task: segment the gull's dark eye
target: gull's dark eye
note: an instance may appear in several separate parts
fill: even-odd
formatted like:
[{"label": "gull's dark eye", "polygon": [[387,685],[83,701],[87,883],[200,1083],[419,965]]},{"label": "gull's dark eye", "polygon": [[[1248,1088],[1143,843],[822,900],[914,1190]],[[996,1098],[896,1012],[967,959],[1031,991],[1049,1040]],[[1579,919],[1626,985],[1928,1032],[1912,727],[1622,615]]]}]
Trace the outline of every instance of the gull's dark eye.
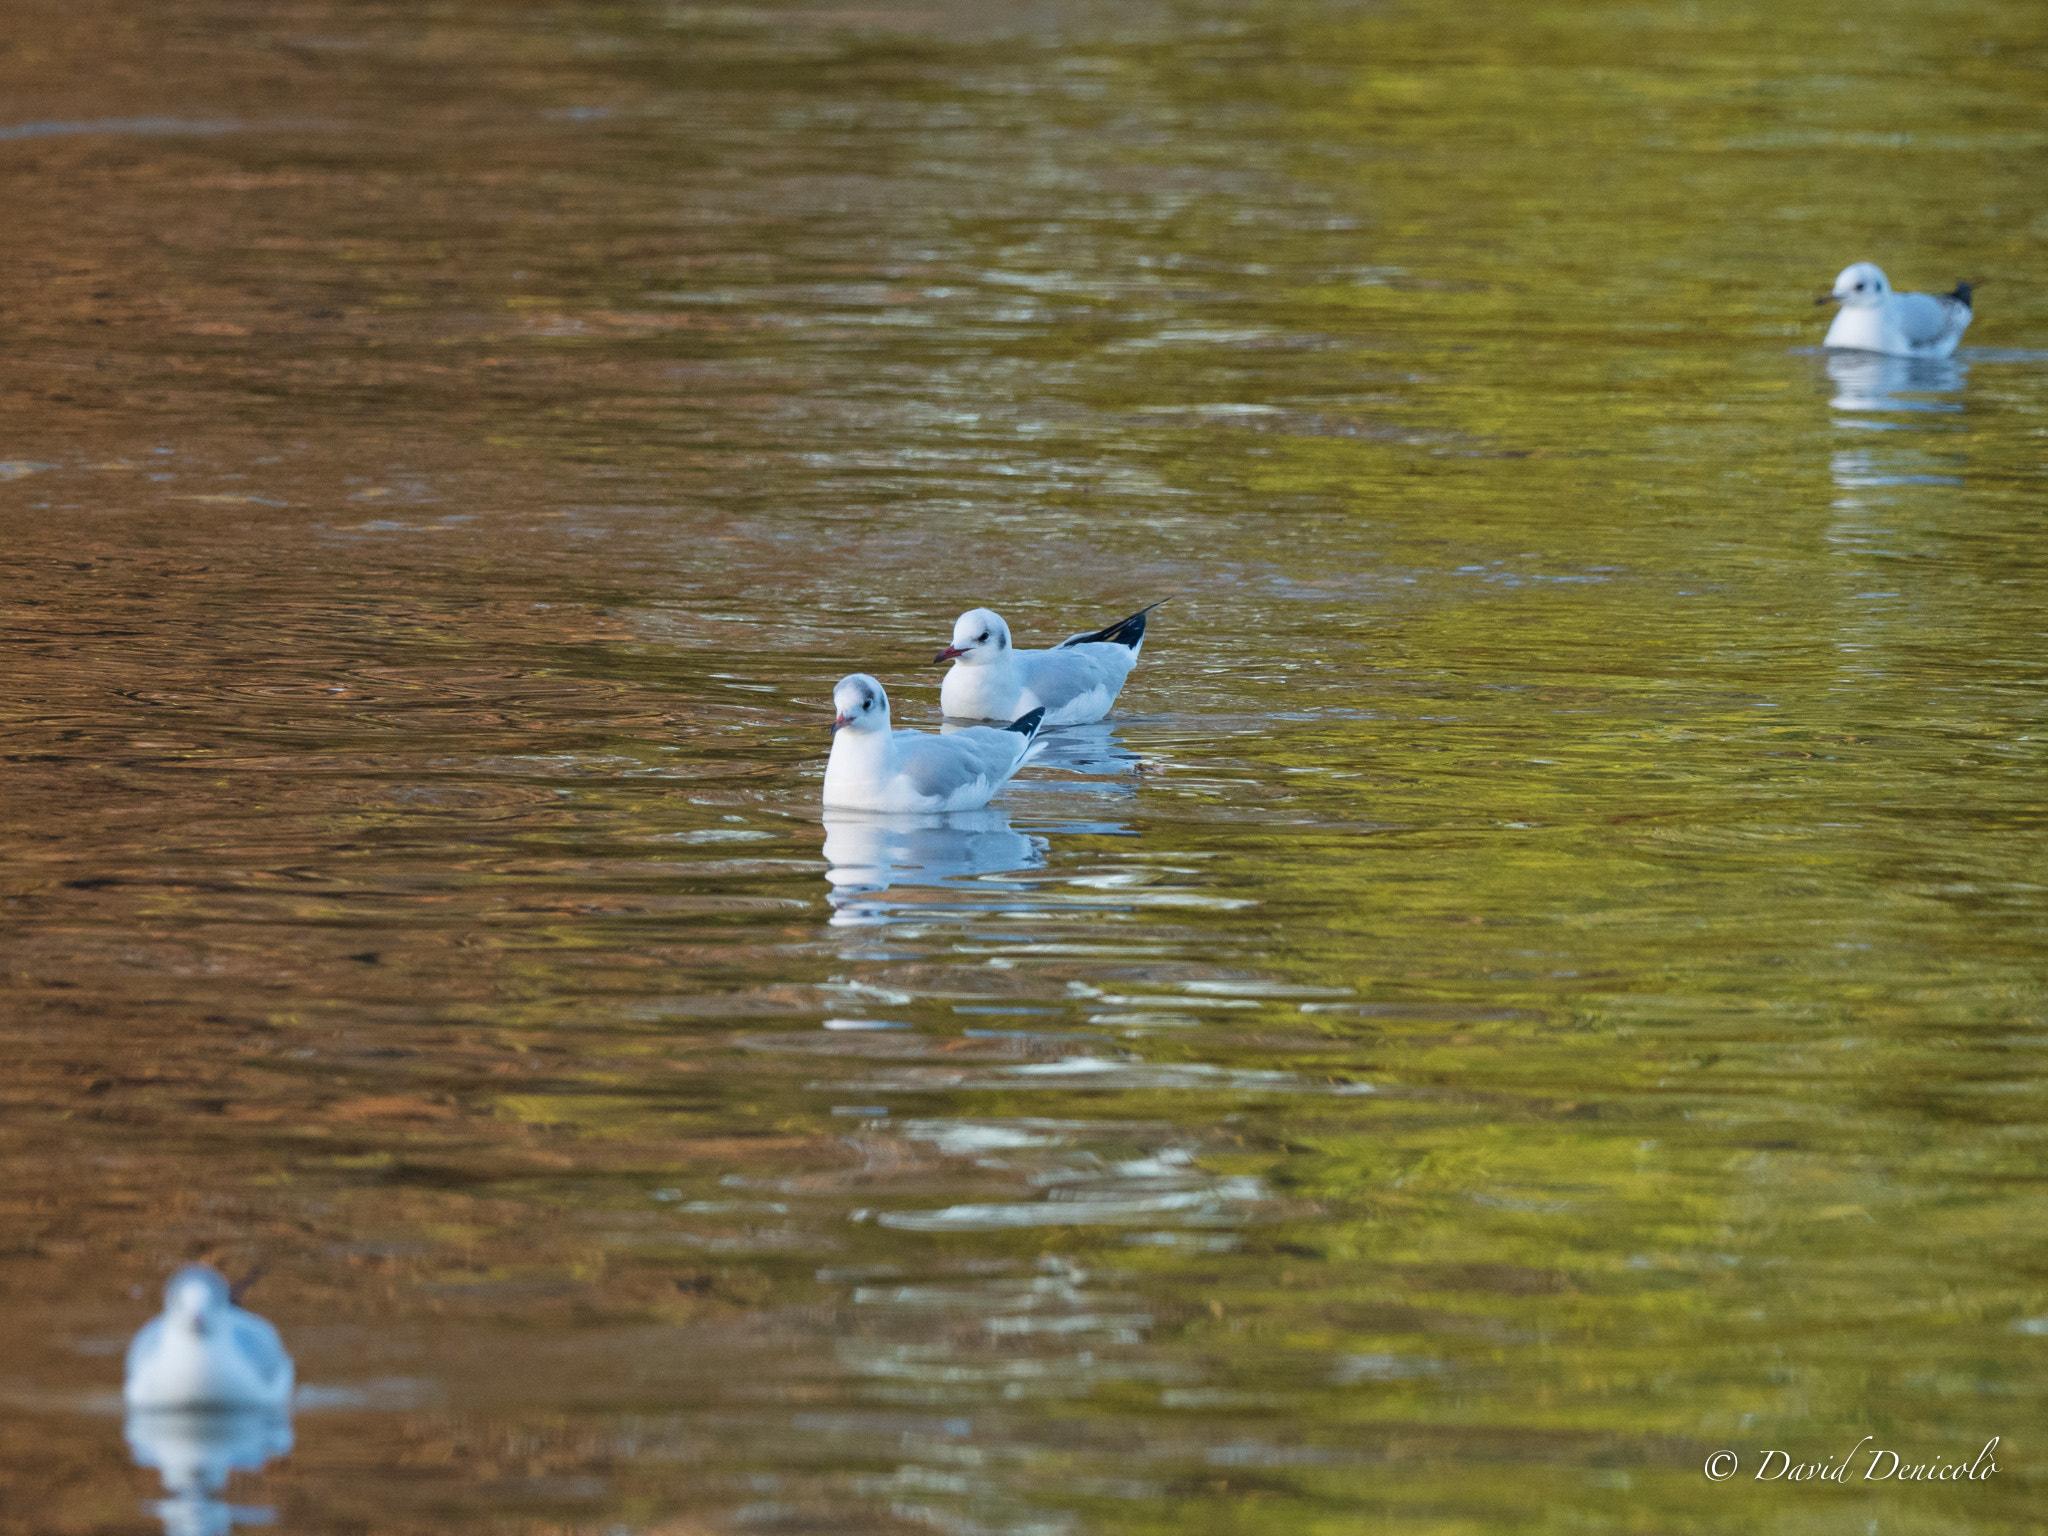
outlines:
[{"label": "gull's dark eye", "polygon": [[986,642],[990,637],[988,632],[984,630],[978,638],[977,643]]}]

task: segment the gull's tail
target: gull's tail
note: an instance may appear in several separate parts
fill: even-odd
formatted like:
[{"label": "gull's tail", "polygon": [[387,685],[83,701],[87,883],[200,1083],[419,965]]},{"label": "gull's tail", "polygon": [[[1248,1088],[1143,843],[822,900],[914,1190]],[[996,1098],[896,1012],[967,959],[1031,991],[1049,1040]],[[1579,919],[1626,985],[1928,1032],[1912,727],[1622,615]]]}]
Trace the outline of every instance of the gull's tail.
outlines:
[{"label": "gull's tail", "polygon": [[1044,745],[1039,738],[1046,710],[1041,705],[1000,729],[1024,736],[1025,744],[1012,774],[1037,755]]},{"label": "gull's tail", "polygon": [[1960,282],[1949,296],[1959,302],[1966,308],[1973,308],[1972,297],[1974,284],[1967,282]]},{"label": "gull's tail", "polygon": [[1146,629],[1146,616],[1170,598],[1159,600],[1124,619],[1097,631],[1081,633],[1070,637],[1055,648],[1064,648],[1086,643],[1105,643],[1120,644],[1136,652],[1141,647]]}]

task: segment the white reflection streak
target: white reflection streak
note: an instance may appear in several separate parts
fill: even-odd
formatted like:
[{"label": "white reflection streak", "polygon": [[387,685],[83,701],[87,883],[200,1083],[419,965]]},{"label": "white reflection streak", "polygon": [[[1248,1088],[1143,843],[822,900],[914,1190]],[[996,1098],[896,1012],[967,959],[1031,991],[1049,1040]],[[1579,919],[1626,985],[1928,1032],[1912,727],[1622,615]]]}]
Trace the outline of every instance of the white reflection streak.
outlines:
[{"label": "white reflection streak", "polygon": [[1967,381],[1968,364],[1952,359],[1917,359],[1858,352],[1829,352],[1823,365],[1836,391],[1831,403],[1835,428],[1880,433],[1912,432],[1911,438],[1862,438],[1864,446],[1835,449],[1828,465],[1835,490],[1827,539],[1845,559],[1840,573],[1848,597],[1835,643],[1844,654],[1844,676],[1858,680],[1870,677],[1886,632],[1907,592],[1897,585],[1901,568],[1893,558],[1911,538],[1915,515],[1894,492],[1907,487],[1964,487],[1959,452],[1928,452],[1929,434],[1947,430],[1928,413],[1955,414],[1966,410],[1963,400],[1930,397],[1961,395]]},{"label": "white reflection streak", "polygon": [[[838,1361],[882,1401],[943,1407],[997,1399],[1006,1404],[1087,1397],[1108,1383],[1129,1382],[1187,1391],[1200,1382],[1198,1366],[1152,1348],[1153,1315],[1116,1274],[1105,1285],[1075,1262],[1048,1254],[1036,1260],[1036,1274],[959,1274],[861,1285],[851,1294],[864,1326],[837,1344]],[[1213,1231],[1251,1221],[1273,1198],[1258,1178],[1213,1173],[1199,1165],[1200,1140],[1160,1122],[957,1117],[909,1120],[895,1134],[994,1175],[1018,1197],[880,1213],[878,1223],[902,1232],[935,1234],[1084,1225],[1117,1230],[1127,1243],[1187,1235],[1203,1246],[1229,1247],[1235,1239]],[[905,1442],[915,1459],[871,1487],[894,1496],[909,1488],[977,1500],[992,1514],[1002,1510],[1005,1486],[982,1469],[985,1451],[980,1445]],[[1149,1499],[1158,1493],[1149,1484],[1084,1477],[1071,1484],[1102,1496]],[[1022,1524],[989,1521],[977,1510],[975,1519],[947,1513],[947,1529],[1044,1531],[1035,1513]]]},{"label": "white reflection streak", "polygon": [[1231,1203],[1246,1196],[1222,1188],[1127,1195],[1104,1191],[1055,1191],[1039,1202],[956,1205],[928,1211],[886,1212],[877,1219],[881,1226],[910,1231],[994,1231],[1046,1226],[1099,1225],[1153,1225],[1165,1218],[1182,1225],[1236,1225],[1241,1218]]},{"label": "white reflection streak", "polygon": [[864,1079],[821,1081],[808,1086],[820,1091],[879,1093],[995,1089],[1185,1089],[1195,1091],[1254,1091],[1342,1096],[1368,1095],[1376,1091],[1369,1082],[1313,1080],[1288,1071],[1228,1068],[1204,1063],[1127,1060],[1081,1055],[1048,1062],[984,1070],[951,1067],[905,1067]]},{"label": "white reflection streak", "polygon": [[[1934,424],[1854,418],[1893,413],[1961,413],[1965,407],[1961,400],[1935,400],[1923,396],[1960,394],[1967,380],[1968,366],[1952,359],[1915,359],[1856,352],[1827,353],[1824,366],[1836,389],[1831,408],[1852,415],[1834,420],[1837,428],[1876,432],[1923,431]],[[1838,495],[1836,510],[1862,512],[1867,504],[1856,492],[1906,485],[1963,485],[1960,476],[1927,472],[1937,464],[1926,452],[1866,448],[1838,450],[1831,455],[1830,470]],[[1831,536],[1838,541],[1866,542],[1869,529],[1859,533],[1838,527]]]},{"label": "white reflection streak", "polygon": [[[965,1203],[930,1209],[884,1212],[877,1224],[906,1232],[995,1231],[1054,1226],[1124,1226],[1227,1227],[1241,1224],[1270,1195],[1257,1177],[1211,1175],[1198,1166],[1189,1147],[1167,1144],[1144,1156],[1109,1162],[1086,1150],[1050,1151],[1047,1137],[1008,1139],[998,1126],[987,1126],[984,1137],[969,1136],[965,1122],[912,1122],[910,1138],[975,1151],[998,1144],[1015,1154],[1030,1146],[1039,1153],[1037,1169],[1007,1165],[1043,1194],[1033,1200]],[[980,1167],[1005,1167],[1003,1163],[981,1158]]]},{"label": "white reflection streak", "polygon": [[1896,452],[1886,455],[1864,452],[1837,452],[1831,456],[1830,467],[1836,487],[1843,491],[1907,485],[1936,485],[1961,487],[1964,483],[1960,476],[1917,472],[1917,467],[1927,465],[1926,455]]}]

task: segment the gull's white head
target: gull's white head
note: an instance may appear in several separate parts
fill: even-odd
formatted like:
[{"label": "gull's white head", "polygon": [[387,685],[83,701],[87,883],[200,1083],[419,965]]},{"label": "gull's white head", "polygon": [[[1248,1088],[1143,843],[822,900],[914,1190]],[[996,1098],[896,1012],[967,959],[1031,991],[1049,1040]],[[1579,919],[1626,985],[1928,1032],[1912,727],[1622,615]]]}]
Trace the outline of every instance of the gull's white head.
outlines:
[{"label": "gull's white head", "polygon": [[232,1291],[225,1278],[208,1266],[194,1264],[181,1267],[167,1282],[165,1290],[165,1311],[171,1318],[188,1325],[197,1333],[205,1334],[209,1319],[232,1307]]},{"label": "gull's white head", "polygon": [[1830,293],[1817,302],[1823,303],[1838,301],[1848,308],[1874,307],[1882,303],[1891,291],[1885,274],[1872,262],[1858,262],[1844,269],[1837,277]]},{"label": "gull's white head", "polygon": [[833,693],[836,715],[832,728],[835,733],[841,730],[860,732],[887,732],[890,728],[890,708],[886,693],[879,681],[867,674],[850,674],[836,685]]},{"label": "gull's white head", "polygon": [[999,659],[1011,649],[1011,637],[1007,624],[997,613],[985,608],[978,608],[964,613],[956,620],[950,644],[934,656],[934,664],[955,660],[967,665],[984,665]]}]

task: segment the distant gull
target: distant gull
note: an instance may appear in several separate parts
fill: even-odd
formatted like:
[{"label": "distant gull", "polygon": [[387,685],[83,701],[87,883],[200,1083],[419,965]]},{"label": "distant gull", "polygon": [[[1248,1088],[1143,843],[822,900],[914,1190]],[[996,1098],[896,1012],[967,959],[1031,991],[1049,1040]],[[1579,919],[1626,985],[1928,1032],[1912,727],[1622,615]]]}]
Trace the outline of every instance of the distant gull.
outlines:
[{"label": "distant gull", "polygon": [[1904,357],[1942,359],[1952,355],[1973,317],[1971,283],[1960,283],[1951,294],[1893,293],[1883,271],[1870,262],[1858,262],[1842,270],[1830,293],[1816,299],[1816,305],[1838,302],[1842,305],[1824,338],[1825,347],[1865,351]]},{"label": "distant gull", "polygon": [[270,1322],[235,1305],[235,1293],[218,1271],[203,1265],[187,1265],[175,1273],[166,1286],[164,1311],[138,1331],[127,1352],[124,1398],[129,1410],[213,1410],[280,1409],[289,1406],[294,1384],[294,1365]]},{"label": "distant gull", "polygon": [[1033,755],[1045,711],[1037,707],[1007,727],[973,727],[942,736],[891,728],[890,706],[882,685],[870,675],[852,673],[835,686],[834,740],[825,777],[823,803],[832,808],[892,812],[942,812],[978,809]]},{"label": "distant gull", "polygon": [[941,703],[944,714],[957,718],[1013,720],[1042,707],[1046,726],[1069,726],[1097,721],[1107,713],[1139,658],[1148,615],[1156,603],[1100,630],[1076,634],[1049,650],[1015,650],[1007,623],[991,609],[979,608],[963,613],[955,623],[951,643],[934,656],[934,663],[954,662],[942,685]]}]

